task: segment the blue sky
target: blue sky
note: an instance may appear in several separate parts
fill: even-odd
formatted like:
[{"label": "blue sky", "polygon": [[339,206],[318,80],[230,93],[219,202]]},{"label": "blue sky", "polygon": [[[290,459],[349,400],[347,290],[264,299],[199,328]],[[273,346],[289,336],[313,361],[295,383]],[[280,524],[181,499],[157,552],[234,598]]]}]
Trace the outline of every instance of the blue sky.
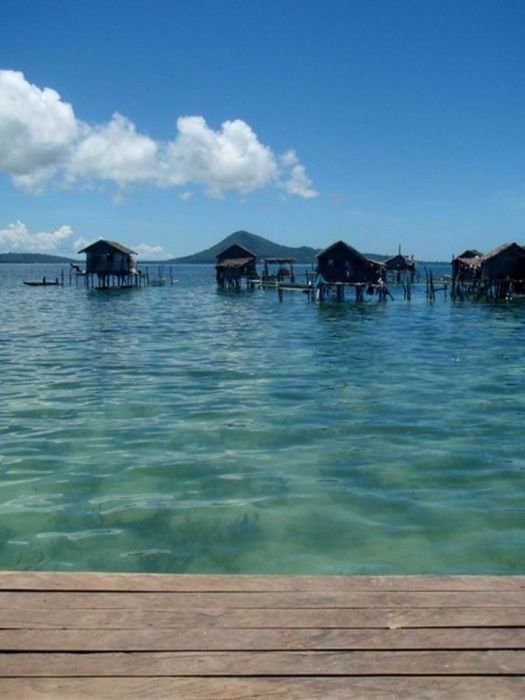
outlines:
[{"label": "blue sky", "polygon": [[101,237],[117,240],[137,250],[141,259],[186,255],[207,248],[240,228],[286,245],[324,247],[341,238],[364,252],[390,254],[401,248],[421,259],[447,259],[471,246],[487,251],[508,240],[525,244],[525,3],[521,0],[361,0],[191,0],[1,0],[0,17],[0,251],[32,251],[68,254]]}]

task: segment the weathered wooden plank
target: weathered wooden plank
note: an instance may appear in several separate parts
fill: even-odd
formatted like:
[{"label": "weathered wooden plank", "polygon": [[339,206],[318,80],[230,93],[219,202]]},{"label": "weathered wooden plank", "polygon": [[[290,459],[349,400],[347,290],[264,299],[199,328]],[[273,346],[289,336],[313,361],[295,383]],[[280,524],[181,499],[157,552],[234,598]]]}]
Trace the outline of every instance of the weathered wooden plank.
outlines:
[{"label": "weathered wooden plank", "polygon": [[260,675],[302,676],[409,675],[525,675],[525,651],[506,650],[490,651],[398,651],[394,652],[374,651],[302,652],[200,652],[72,653],[0,653],[0,677],[41,676],[217,676],[223,675],[240,677]]},{"label": "weathered wooden plank", "polygon": [[70,574],[30,574],[0,573],[0,698],[114,698],[132,697],[231,700],[243,698],[349,698],[356,700],[431,700],[447,698],[509,700],[525,696],[525,577],[287,577]]},{"label": "weathered wooden plank", "polygon": [[51,606],[62,609],[69,608],[82,609],[138,609],[158,610],[219,607],[232,609],[251,608],[274,609],[283,608],[382,608],[473,607],[525,607],[525,589],[521,591],[441,591],[433,592],[423,591],[401,592],[379,591],[357,591],[326,593],[288,592],[233,592],[201,593],[99,592],[10,592],[0,592],[0,609],[25,608],[45,608]]},{"label": "weathered wooden plank", "polygon": [[231,651],[340,650],[376,650],[525,649],[525,628],[467,628],[374,630],[310,629],[236,629],[196,628],[179,630],[139,629],[130,634],[130,630],[104,630],[70,629],[48,630],[0,630],[0,651],[58,651],[77,652],[92,651]]},{"label": "weathered wooden plank", "polygon": [[154,678],[44,678],[0,679],[0,697],[5,700],[82,700],[87,698],[101,700],[119,700],[132,698],[154,700],[246,700],[251,699],[296,700],[423,700],[521,700],[525,695],[525,677],[456,677],[452,678],[429,676],[423,678],[419,677],[341,678],[334,677],[288,678]]},{"label": "weathered wooden plank", "polygon": [[387,628],[392,629],[422,627],[440,628],[447,627],[525,627],[525,608],[410,608],[342,609],[280,609],[274,615],[266,609],[243,609],[239,610],[222,608],[153,610],[133,609],[61,609],[54,607],[40,609],[22,607],[0,610],[0,629],[121,629],[134,630],[143,628],[168,629],[193,629],[199,627],[272,629],[284,627],[291,628]]},{"label": "weathered wooden plank", "polygon": [[0,572],[0,590],[38,590],[163,591],[167,592],[246,591],[289,591],[324,592],[371,590],[390,591],[492,591],[525,589],[525,576],[375,576],[289,576],[269,575],[265,576],[239,575],[101,573],[73,572]]}]

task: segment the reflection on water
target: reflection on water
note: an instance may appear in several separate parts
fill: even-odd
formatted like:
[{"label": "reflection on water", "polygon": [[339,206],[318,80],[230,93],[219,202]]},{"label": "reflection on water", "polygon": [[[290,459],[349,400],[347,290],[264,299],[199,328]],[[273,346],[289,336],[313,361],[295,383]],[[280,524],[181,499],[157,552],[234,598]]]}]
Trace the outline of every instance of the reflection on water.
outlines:
[{"label": "reflection on water", "polygon": [[523,305],[458,303],[439,297],[434,304],[426,303],[423,286],[416,288],[409,304],[394,290],[395,302],[312,304],[300,293],[285,293],[282,304],[272,291],[216,292],[212,267],[177,267],[178,284],[105,295],[79,287],[32,289],[21,284],[29,269],[9,264],[0,268],[0,363],[0,568],[197,572],[342,573],[525,573],[525,462],[522,446],[525,386]]}]

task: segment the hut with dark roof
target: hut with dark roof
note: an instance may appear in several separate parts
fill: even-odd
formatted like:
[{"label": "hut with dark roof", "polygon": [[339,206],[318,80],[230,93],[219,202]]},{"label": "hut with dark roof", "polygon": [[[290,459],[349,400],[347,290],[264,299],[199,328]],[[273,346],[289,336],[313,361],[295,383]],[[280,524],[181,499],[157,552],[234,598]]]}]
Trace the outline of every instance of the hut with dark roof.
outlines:
[{"label": "hut with dark roof", "polygon": [[316,286],[321,292],[322,297],[323,288],[335,287],[337,299],[343,299],[345,286],[354,286],[356,291],[356,299],[362,300],[365,289],[369,293],[385,289],[385,269],[383,264],[368,258],[351,246],[340,240],[321,251],[316,257],[317,262],[316,269]]},{"label": "hut with dark roof", "polygon": [[525,290],[525,249],[514,242],[502,245],[480,258],[480,275],[482,287],[482,293],[489,298],[509,298],[515,294],[523,294]]},{"label": "hut with dark roof", "polygon": [[454,260],[461,260],[465,261],[474,260],[475,258],[479,258],[483,256],[483,253],[476,249],[467,249],[453,259]]},{"label": "hut with dark roof", "polygon": [[317,274],[321,275],[327,283],[376,283],[385,271],[382,264],[368,258],[351,246],[341,240],[324,249],[316,255],[317,265]]},{"label": "hut with dark roof", "polygon": [[525,281],[525,249],[517,243],[513,242],[501,245],[489,253],[482,256],[480,260],[481,274],[481,278],[485,280],[501,280],[508,279],[521,282]]},{"label": "hut with dark roof", "polygon": [[453,288],[455,297],[473,296],[477,298],[500,299],[509,298],[514,294],[523,294],[525,290],[525,248],[514,242],[502,244],[487,254],[482,254],[477,251],[467,251],[453,260]]},{"label": "hut with dark roof", "polygon": [[462,299],[470,296],[475,293],[479,286],[479,281],[481,272],[480,263],[483,254],[479,251],[475,249],[467,249],[457,256],[453,258],[451,264],[452,280],[451,295],[453,299],[458,298]]},{"label": "hut with dark roof", "polygon": [[413,283],[415,278],[416,266],[414,259],[411,257],[403,255],[400,253],[387,259],[383,262],[389,278],[393,279],[395,282],[400,283],[404,281],[411,283]]},{"label": "hut with dark roof", "polygon": [[92,279],[96,276],[99,288],[122,287],[132,286],[137,283],[138,277],[135,259],[136,252],[117,242],[101,239],[77,252],[86,254],[86,261],[85,272],[87,280]]},{"label": "hut with dark roof", "polygon": [[216,277],[218,288],[240,288],[242,279],[246,279],[248,286],[253,285],[254,281],[258,279],[258,275],[256,267],[256,255],[251,251],[239,244],[234,244],[219,253],[216,257]]},{"label": "hut with dark roof", "polygon": [[468,249],[452,259],[452,278],[472,279],[476,277],[480,262],[483,255],[481,252],[475,249]]}]

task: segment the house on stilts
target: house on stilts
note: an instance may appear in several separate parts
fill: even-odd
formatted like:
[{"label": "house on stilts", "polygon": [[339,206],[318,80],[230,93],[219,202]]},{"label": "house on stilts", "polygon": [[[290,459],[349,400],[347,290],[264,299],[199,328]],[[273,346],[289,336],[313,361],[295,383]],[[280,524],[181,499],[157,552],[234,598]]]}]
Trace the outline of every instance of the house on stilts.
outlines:
[{"label": "house on stilts", "polygon": [[400,253],[383,261],[387,274],[387,281],[394,282],[398,284],[411,284],[415,281],[416,265],[413,256],[407,256]]},{"label": "house on stilts", "polygon": [[259,279],[256,267],[256,255],[251,251],[239,244],[233,244],[219,253],[216,257],[216,267],[215,265],[217,286],[222,289],[228,288],[233,289],[240,289],[243,278],[247,287],[253,287]]},{"label": "house on stilts", "polygon": [[380,299],[385,299],[389,294],[386,282],[386,272],[384,264],[367,257],[345,242],[340,240],[320,252],[316,257],[316,270],[314,284],[319,301],[329,294],[335,294],[336,299],[342,301],[345,296],[345,289],[354,288],[356,300],[363,301],[365,293],[369,295],[377,294]]},{"label": "house on stilts", "polygon": [[484,255],[475,250],[468,250],[452,260],[452,287],[451,296],[455,299],[473,298],[478,299],[508,299],[517,294],[521,295],[525,294],[525,248],[513,242],[504,244]]},{"label": "house on stilts", "polygon": [[457,256],[453,257],[451,264],[452,281],[451,286],[451,296],[453,299],[460,298],[464,298],[472,295],[479,285],[480,273],[480,263],[483,253],[476,249],[467,249]]},{"label": "house on stilts", "polygon": [[117,242],[101,239],[77,252],[86,254],[86,261],[84,274],[86,285],[99,289],[119,289],[139,286],[142,282],[142,275],[138,272],[135,259],[136,252]]}]

